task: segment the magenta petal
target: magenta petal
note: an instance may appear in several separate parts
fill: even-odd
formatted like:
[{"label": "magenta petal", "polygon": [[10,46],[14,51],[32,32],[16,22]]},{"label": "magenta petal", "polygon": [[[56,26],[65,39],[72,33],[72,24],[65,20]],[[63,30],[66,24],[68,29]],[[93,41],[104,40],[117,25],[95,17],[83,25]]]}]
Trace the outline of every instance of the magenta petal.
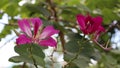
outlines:
[{"label": "magenta petal", "polygon": [[99,38],[101,32],[105,32],[105,29],[101,26],[100,25],[97,31],[96,31],[94,36],[96,40]]},{"label": "magenta petal", "polygon": [[22,19],[24,20],[18,20],[18,24],[21,30],[25,33],[30,37],[32,37],[31,28],[30,30],[30,25],[27,19]]},{"label": "magenta petal", "polygon": [[43,31],[40,36],[39,39],[44,39],[53,35],[59,33],[59,30],[54,29],[53,26],[46,26],[43,30]]},{"label": "magenta petal", "polygon": [[105,32],[105,29],[101,26],[100,25],[97,31],[100,32]]},{"label": "magenta petal", "polygon": [[78,24],[81,30],[84,30],[86,26],[85,25],[85,17],[83,15],[79,14],[76,16]]},{"label": "magenta petal", "polygon": [[17,45],[20,45],[30,43],[32,42],[32,39],[28,38],[26,35],[22,34],[23,35],[19,35],[19,36],[16,40]]},{"label": "magenta petal", "polygon": [[98,16],[98,17],[93,18],[93,21],[97,23],[99,25],[101,25],[102,21],[103,21],[102,17]]},{"label": "magenta petal", "polygon": [[39,18],[33,18],[29,19],[31,20],[34,27],[34,35],[36,36],[37,33],[39,29],[42,25],[42,20]]},{"label": "magenta petal", "polygon": [[50,37],[44,40],[39,41],[39,45],[46,46],[56,47],[57,43],[53,38]]},{"label": "magenta petal", "polygon": [[90,24],[94,23],[92,21],[92,17],[88,14],[85,18],[85,25],[88,25],[88,22]]},{"label": "magenta petal", "polygon": [[92,30],[92,32],[94,32],[98,29],[101,24],[103,19],[101,19],[103,18],[99,16],[94,18],[93,19],[94,23],[92,27],[93,27]]},{"label": "magenta petal", "polygon": [[31,18],[30,21],[32,21],[33,26],[36,22],[40,25],[42,24],[42,20],[39,18]]}]

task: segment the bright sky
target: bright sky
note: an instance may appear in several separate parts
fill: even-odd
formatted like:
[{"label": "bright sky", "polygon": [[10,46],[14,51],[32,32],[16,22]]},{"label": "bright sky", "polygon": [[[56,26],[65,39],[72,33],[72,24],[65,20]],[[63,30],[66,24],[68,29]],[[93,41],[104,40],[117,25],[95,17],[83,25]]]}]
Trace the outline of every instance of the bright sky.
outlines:
[{"label": "bright sky", "polygon": [[113,42],[113,48],[117,48],[116,47],[120,50],[120,30],[116,29],[115,30],[115,35],[114,33],[112,39],[111,37],[111,42]]}]

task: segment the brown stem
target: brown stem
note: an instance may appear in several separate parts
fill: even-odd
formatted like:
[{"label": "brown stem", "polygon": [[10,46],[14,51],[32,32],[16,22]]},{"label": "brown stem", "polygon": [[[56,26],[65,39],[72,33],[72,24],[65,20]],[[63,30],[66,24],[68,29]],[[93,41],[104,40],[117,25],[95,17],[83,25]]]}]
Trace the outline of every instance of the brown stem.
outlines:
[{"label": "brown stem", "polygon": [[53,55],[55,51],[54,49],[50,57],[50,58],[52,62],[52,67],[50,68],[54,68],[54,64],[55,62],[53,58]]},{"label": "brown stem", "polygon": [[[54,19],[55,22],[58,22],[58,19],[57,12],[55,8],[56,8],[53,2],[55,0],[47,0],[45,1],[49,4],[50,10],[52,15],[51,15]],[[61,30],[60,32],[59,35],[60,36],[60,40],[62,45],[63,51],[64,53],[64,46],[65,42],[64,38],[64,34]]]},{"label": "brown stem", "polygon": [[64,36],[63,32],[61,32],[59,33],[61,44],[62,44],[63,54],[65,49],[64,47],[65,43]]},{"label": "brown stem", "polygon": [[53,0],[46,0],[46,1],[49,5],[51,14],[53,14],[49,17],[52,18],[53,17],[55,21],[58,21],[57,12],[55,8],[56,8],[53,2]]},{"label": "brown stem", "polygon": [[26,64],[25,61],[22,66],[21,67],[21,68],[25,68]]},{"label": "brown stem", "polygon": [[95,40],[92,41],[94,42],[100,47],[104,50],[107,51],[109,51],[113,48],[109,47],[105,47],[99,43]]}]

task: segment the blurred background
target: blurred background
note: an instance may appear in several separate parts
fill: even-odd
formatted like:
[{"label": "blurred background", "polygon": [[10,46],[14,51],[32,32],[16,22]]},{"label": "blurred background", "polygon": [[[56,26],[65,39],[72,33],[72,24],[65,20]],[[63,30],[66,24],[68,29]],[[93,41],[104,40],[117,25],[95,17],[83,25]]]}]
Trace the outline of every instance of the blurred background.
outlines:
[{"label": "blurred background", "polygon": [[[97,16],[101,16],[103,17],[103,21],[102,24],[105,28],[107,31],[107,32],[102,34],[99,40],[100,43],[103,44],[109,44],[107,45],[111,47],[114,49],[108,52],[107,52],[96,46],[93,46],[96,44],[92,44],[88,45],[86,42],[85,46],[80,46],[83,47],[84,47],[84,49],[80,55],[80,58],[79,58],[73,62],[69,68],[120,68],[120,0],[1,0],[0,3],[0,68],[20,68],[19,64],[20,65],[22,65],[22,63],[18,63],[8,62],[9,58],[18,54],[14,52],[15,41],[17,37],[14,31],[15,30],[19,32],[20,30],[18,27],[17,21],[18,19],[27,18],[38,17],[42,19],[44,23],[44,25],[52,25],[56,27],[57,29],[61,30],[60,38],[58,38],[59,40],[63,39],[65,40],[57,45],[61,47],[63,47],[60,45],[64,45],[66,50],[72,53],[75,53],[77,49],[76,45],[78,45],[77,42],[72,42],[73,40],[76,41],[76,39],[79,40],[80,34],[82,34],[77,25],[76,20],[76,16],[77,14],[81,14],[85,15],[89,13],[90,15],[94,17]],[[66,61],[70,60],[70,57],[67,57],[70,55],[64,55],[64,60]],[[55,68],[60,68],[59,66]],[[16,67],[13,66],[15,65]],[[71,50],[72,48],[72,52]],[[82,60],[81,58],[82,56]]]}]

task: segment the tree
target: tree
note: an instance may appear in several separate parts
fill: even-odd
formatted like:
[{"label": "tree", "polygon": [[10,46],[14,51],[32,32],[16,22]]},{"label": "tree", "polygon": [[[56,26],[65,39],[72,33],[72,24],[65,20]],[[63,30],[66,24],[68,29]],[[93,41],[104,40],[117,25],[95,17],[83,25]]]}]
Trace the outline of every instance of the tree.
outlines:
[{"label": "tree", "polygon": [[[18,25],[17,19],[13,18],[18,15],[23,19],[28,19],[36,17],[40,18],[43,22],[44,27],[51,25],[54,26],[55,29],[60,31],[56,39],[57,41],[57,47],[53,47],[53,50],[50,56],[44,56],[46,55],[43,51],[48,47],[39,46],[36,44],[32,44],[31,48],[28,44],[20,45],[19,47],[15,45],[15,50],[19,55],[20,56],[15,56],[9,59],[9,61],[14,62],[24,62],[23,67],[27,63],[32,64],[36,66],[40,66],[44,68],[59,68],[60,62],[54,59],[55,53],[59,54],[60,53],[64,54],[64,58],[63,58],[66,63],[65,66],[63,63],[64,68],[119,68],[120,66],[120,55],[118,47],[114,48],[107,49],[104,47],[112,47],[114,43],[111,40],[115,32],[114,29],[120,29],[119,18],[119,8],[120,0],[71,0],[37,0],[33,5],[32,0],[27,0],[25,1],[27,2],[20,6],[20,0],[10,0],[12,1],[6,0],[2,0],[0,3],[1,17],[2,15],[2,14],[6,13],[12,18],[9,20],[9,24],[5,24],[4,28],[0,34],[0,38],[4,38],[7,35],[11,33],[11,30],[14,30],[18,35],[19,33],[15,30],[19,28]],[[99,32],[97,28],[98,27],[94,27],[92,32],[85,33],[81,28],[83,25],[81,27],[81,20],[79,26],[77,21],[82,19],[84,19],[80,17],[78,20],[76,17],[79,13],[83,16],[82,17],[89,15],[93,18],[95,18],[98,16],[102,17],[103,20],[101,26],[105,29],[103,30],[99,30],[103,32],[98,33],[96,37],[95,36],[96,31]],[[90,59],[97,61],[97,64],[91,64],[94,66],[90,66],[89,63],[91,63]],[[118,21],[115,24],[114,21]],[[32,52],[32,58],[30,57]],[[88,26],[84,28],[88,28],[89,26]],[[91,25],[90,27],[92,30]]]}]

